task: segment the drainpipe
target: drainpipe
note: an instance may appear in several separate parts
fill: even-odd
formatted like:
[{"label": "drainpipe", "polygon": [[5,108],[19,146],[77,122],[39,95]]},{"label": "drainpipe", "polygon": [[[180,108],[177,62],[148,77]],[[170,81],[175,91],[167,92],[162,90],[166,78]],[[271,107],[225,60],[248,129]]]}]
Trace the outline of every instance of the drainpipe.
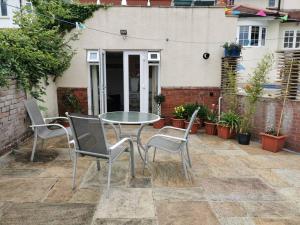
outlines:
[{"label": "drainpipe", "polygon": [[218,119],[220,122],[221,114],[221,103],[223,98],[221,95],[218,100]]},{"label": "drainpipe", "polygon": [[278,0],[278,5],[277,9],[278,13],[280,12],[281,8],[281,0]]}]

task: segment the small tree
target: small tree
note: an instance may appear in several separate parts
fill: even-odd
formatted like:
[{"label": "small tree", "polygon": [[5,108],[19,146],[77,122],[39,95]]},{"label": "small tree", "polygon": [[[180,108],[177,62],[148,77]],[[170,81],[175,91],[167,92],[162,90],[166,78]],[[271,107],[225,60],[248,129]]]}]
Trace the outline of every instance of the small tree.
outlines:
[{"label": "small tree", "polygon": [[156,102],[157,106],[157,113],[160,117],[161,115],[161,105],[164,101],[165,103],[165,96],[163,94],[159,94],[155,96],[154,97],[154,101]]},{"label": "small tree", "polygon": [[258,64],[253,73],[253,75],[249,80],[248,84],[245,86],[245,90],[246,94],[244,104],[243,115],[240,122],[240,133],[245,134],[249,134],[251,130],[252,126],[252,121],[254,113],[255,115],[256,110],[257,102],[262,95],[263,93],[263,86],[266,82],[267,76],[273,64],[273,55],[271,54],[266,54]]}]

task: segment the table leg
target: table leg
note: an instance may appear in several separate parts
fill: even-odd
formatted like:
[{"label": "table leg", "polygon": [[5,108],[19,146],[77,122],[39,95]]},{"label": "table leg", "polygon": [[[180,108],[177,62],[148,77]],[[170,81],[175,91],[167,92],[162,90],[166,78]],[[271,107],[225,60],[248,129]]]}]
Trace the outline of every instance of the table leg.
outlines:
[{"label": "table leg", "polygon": [[141,124],[139,130],[138,128],[137,139],[137,146],[139,154],[142,160],[145,161],[145,160],[142,154],[141,150],[145,151],[145,149],[141,142],[141,133],[143,129],[147,124]]}]

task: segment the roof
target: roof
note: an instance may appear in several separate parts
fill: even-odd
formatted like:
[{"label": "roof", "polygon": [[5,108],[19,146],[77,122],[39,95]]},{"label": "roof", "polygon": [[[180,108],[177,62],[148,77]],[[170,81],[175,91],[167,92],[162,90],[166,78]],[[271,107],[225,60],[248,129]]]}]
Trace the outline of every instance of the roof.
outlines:
[{"label": "roof", "polygon": [[273,16],[277,17],[278,16],[282,16],[286,15],[286,13],[275,10],[263,9],[258,8],[251,6],[243,5],[239,5],[232,8],[232,11],[237,11],[241,12],[238,15],[238,16],[243,17],[262,17],[258,15],[257,15],[262,9],[266,15],[267,16]]}]

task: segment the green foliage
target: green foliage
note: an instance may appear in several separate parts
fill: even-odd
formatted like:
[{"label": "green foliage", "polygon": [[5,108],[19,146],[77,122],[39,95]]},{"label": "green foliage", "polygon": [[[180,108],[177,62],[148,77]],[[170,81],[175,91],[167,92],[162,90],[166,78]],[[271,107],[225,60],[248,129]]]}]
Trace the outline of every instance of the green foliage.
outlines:
[{"label": "green foliage", "polygon": [[200,107],[197,115],[198,117],[204,119],[206,118],[209,111],[208,107],[205,105],[200,104],[200,105],[197,106]]},{"label": "green foliage", "polygon": [[223,48],[227,50],[228,50],[228,51],[230,55],[232,51],[235,50],[236,50],[240,52],[242,48],[242,45],[238,43],[232,42],[226,42],[225,44],[224,42]]},{"label": "green foliage", "polygon": [[191,118],[194,112],[194,111],[198,109],[199,105],[198,103],[188,103],[190,104],[186,104],[184,105],[185,113],[184,118],[189,121]]},{"label": "green foliage", "polygon": [[263,93],[263,86],[266,81],[267,74],[268,74],[273,64],[273,55],[271,54],[266,54],[256,68],[253,73],[253,75],[249,80],[248,84],[245,86],[245,90],[246,94],[244,104],[243,115],[241,119],[240,128],[240,133],[244,133],[245,134],[250,132],[252,127],[252,123],[253,115],[255,114],[256,110],[257,102]]},{"label": "green foliage", "polygon": [[154,101],[155,101],[157,105],[161,105],[164,101],[165,103],[165,96],[163,94],[159,94],[159,95],[154,96]]},{"label": "green foliage", "polygon": [[211,110],[212,111],[208,111],[206,119],[207,121],[213,123],[217,123],[218,119],[218,115],[215,111]]},{"label": "green foliage", "polygon": [[240,121],[240,117],[235,113],[231,111],[227,111],[229,112],[222,113],[220,120],[218,123],[220,125],[227,127],[229,127],[231,131],[237,131],[239,127]]},{"label": "green foliage", "polygon": [[81,108],[80,103],[78,99],[72,91],[71,90],[69,91],[64,95],[63,100],[64,103],[67,108],[70,109],[70,112],[81,112]]},{"label": "green foliage", "polygon": [[[1,64],[0,71],[0,87],[8,85],[10,79],[16,79],[18,86],[29,92],[34,97],[38,99],[45,93],[45,84],[48,85],[48,76],[54,80],[64,72],[70,65],[71,59],[75,52],[70,47],[69,42],[75,39],[75,35],[69,35],[68,38],[64,37],[64,31],[72,28],[57,22],[54,18],[58,18],[70,21],[77,20],[82,21],[93,12],[97,8],[90,6],[84,6],[68,4],[61,0],[52,0],[48,1],[38,0],[34,0],[33,3],[35,7],[32,14],[26,13],[26,8],[17,13],[14,18],[15,22],[21,29],[6,29],[0,30],[0,60]],[[86,13],[78,15],[81,11]]]},{"label": "green foliage", "polygon": [[277,136],[277,132],[274,127],[270,127],[266,129],[268,130],[265,131],[265,133],[273,136]]},{"label": "green foliage", "polygon": [[176,107],[175,106],[173,114],[176,119],[184,119],[185,117],[185,109],[183,105],[181,105]]}]

